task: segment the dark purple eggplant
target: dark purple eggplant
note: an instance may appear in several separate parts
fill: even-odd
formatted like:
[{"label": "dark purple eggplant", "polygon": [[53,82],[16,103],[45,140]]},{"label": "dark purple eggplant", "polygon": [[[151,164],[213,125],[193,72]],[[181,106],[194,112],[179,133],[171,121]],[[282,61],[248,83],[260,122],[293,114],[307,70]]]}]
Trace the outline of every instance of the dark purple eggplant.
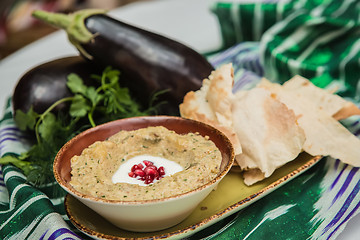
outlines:
[{"label": "dark purple eggplant", "polygon": [[[101,74],[101,70],[78,55],[54,60],[40,65],[33,68],[24,74],[19,80],[14,90],[12,99],[14,112],[18,109],[27,112],[32,105],[34,111],[40,114],[42,113],[58,100],[72,95],[66,84],[67,80],[67,76],[71,73],[77,73],[84,81],[86,85],[95,84],[91,82],[91,74]],[[65,104],[60,104],[53,110],[59,111],[65,107]]]},{"label": "dark purple eggplant", "polygon": [[121,85],[130,88],[144,105],[149,100],[151,95],[155,92],[162,90],[169,90],[168,93],[161,95],[160,100],[166,100],[169,104],[169,113],[178,113],[178,106],[183,100],[184,95],[191,90],[196,90],[200,88],[204,78],[208,77],[214,67],[200,54],[194,50],[178,42],[165,37],[130,25],[112,18],[105,14],[104,10],[82,10],[69,15],[58,13],[52,13],[41,11],[34,11],[33,16],[54,26],[62,28],[67,31],[70,42],[80,51],[81,55],[101,66],[111,66],[120,70],[123,77],[126,81],[120,82]]}]

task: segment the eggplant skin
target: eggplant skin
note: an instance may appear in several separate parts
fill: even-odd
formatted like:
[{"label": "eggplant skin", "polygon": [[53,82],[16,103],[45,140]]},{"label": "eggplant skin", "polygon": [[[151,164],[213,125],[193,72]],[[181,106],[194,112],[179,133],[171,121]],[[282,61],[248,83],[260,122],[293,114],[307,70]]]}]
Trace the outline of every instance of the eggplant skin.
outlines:
[{"label": "eggplant skin", "polygon": [[[70,73],[76,73],[82,78],[87,85],[92,84],[91,77],[92,74],[101,74],[100,68],[98,68],[91,63],[78,56],[70,56],[53,60],[37,66],[25,73],[19,80],[13,92],[12,101],[13,110],[14,114],[18,109],[26,113],[32,106],[34,111],[40,114],[47,110],[50,106],[58,100],[73,95],[66,85],[67,77]],[[60,111],[66,107],[66,104],[59,104],[53,111]]]},{"label": "eggplant skin", "polygon": [[161,95],[159,101],[165,101],[169,104],[166,105],[167,111],[163,113],[178,115],[178,105],[182,102],[184,97],[187,92],[197,90],[201,87],[203,79],[208,77],[214,69],[212,65],[200,54],[194,50],[178,42],[157,34],[132,26],[103,14],[96,14],[86,18],[84,23],[88,31],[94,34],[95,37],[90,42],[81,44],[81,46],[92,58],[92,60],[101,66],[111,66],[121,71],[122,76],[120,84],[127,87],[133,91],[135,95],[140,97],[139,101],[146,105],[153,93],[162,90],[170,90],[165,94]]}]

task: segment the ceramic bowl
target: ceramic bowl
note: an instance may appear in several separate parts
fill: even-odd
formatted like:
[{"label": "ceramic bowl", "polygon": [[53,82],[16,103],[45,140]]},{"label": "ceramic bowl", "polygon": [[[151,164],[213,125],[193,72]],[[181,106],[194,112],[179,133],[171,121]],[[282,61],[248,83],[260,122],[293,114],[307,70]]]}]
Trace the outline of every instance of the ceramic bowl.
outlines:
[{"label": "ceramic bowl", "polygon": [[[155,231],[171,227],[177,224],[186,218],[195,208],[216,186],[229,171],[234,161],[234,151],[230,142],[226,136],[216,129],[203,123],[179,117],[161,116],[148,116],[144,117],[139,117],[129,118],[113,121],[87,130],[79,134],[64,145],[60,150],[55,158],[53,168],[55,178],[62,188],[116,226],[129,231],[146,232]],[[208,136],[220,150],[222,155],[222,162],[218,176],[204,185],[185,193],[165,198],[160,199],[137,201],[125,201],[101,199],[86,195],[76,190],[70,185],[71,173],[71,166],[70,159],[75,155],[80,155],[83,149],[84,149],[96,141],[102,141],[113,135],[121,130],[135,130],[141,128],[145,128],[150,126],[163,126],[180,134],[185,134],[191,132],[197,132],[204,136]]]}]

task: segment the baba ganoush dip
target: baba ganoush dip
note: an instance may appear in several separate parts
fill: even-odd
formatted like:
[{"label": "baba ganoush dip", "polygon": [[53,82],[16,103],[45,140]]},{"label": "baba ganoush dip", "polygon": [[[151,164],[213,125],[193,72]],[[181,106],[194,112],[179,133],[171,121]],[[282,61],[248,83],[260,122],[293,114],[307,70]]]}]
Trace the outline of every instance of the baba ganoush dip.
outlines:
[{"label": "baba ganoush dip", "polygon": [[[196,133],[178,134],[161,126],[156,127],[149,127],[131,131],[121,131],[104,141],[97,141],[84,150],[80,156],[74,156],[71,160],[71,179],[70,184],[81,193],[90,195],[99,198],[105,198],[111,200],[123,200],[128,201],[147,200],[164,198],[187,192],[200,186],[214,179],[219,173],[222,159],[220,151],[216,146],[208,137],[204,137]],[[138,180],[139,184],[124,182],[113,182],[113,177],[119,168],[129,160],[141,156],[152,156],[155,158],[162,158],[174,162],[175,165],[180,165],[182,170],[170,175],[166,174],[160,179],[149,184],[140,184],[142,180]],[[124,177],[131,178],[130,176],[122,176]],[[165,166],[165,174],[167,170]]]}]

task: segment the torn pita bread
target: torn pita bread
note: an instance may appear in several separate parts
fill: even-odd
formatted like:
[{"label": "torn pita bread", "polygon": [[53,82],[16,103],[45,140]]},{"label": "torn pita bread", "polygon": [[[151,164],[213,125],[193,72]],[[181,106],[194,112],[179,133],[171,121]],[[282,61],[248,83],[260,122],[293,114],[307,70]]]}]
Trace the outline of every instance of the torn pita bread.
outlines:
[{"label": "torn pita bread", "polygon": [[238,92],[235,96],[232,109],[233,115],[234,129],[236,134],[240,140],[243,153],[236,156],[236,160],[241,168],[245,170],[249,170],[260,169],[259,173],[264,177],[268,177],[278,168],[291,161],[297,157],[302,150],[303,145],[305,141],[305,136],[304,132],[299,126],[294,112],[281,102],[272,96],[271,92],[265,89],[255,88],[248,91]]},{"label": "torn pita bread", "polygon": [[203,80],[203,85],[200,90],[186,94],[184,101],[180,106],[181,117],[189,118],[208,123],[225,133],[233,144],[235,149],[236,159],[242,169],[245,184],[251,185],[269,176],[279,167],[296,158],[302,150],[314,155],[331,156],[356,167],[360,167],[360,140],[340,124],[337,120],[360,114],[360,110],[352,103],[336,95],[315,86],[307,79],[297,76],[291,79],[282,85],[272,83],[265,79],[254,89],[239,92],[234,95],[232,92],[233,80],[232,64],[227,64],[212,72],[208,79]]},{"label": "torn pita bread", "polygon": [[293,110],[298,117],[298,123],[305,132],[306,140],[303,147],[304,151],[314,156],[319,155],[330,156],[334,158],[337,158],[346,163],[356,167],[360,167],[360,162],[359,158],[360,154],[360,140],[350,132],[340,123],[336,119],[331,116],[331,112],[327,112],[328,108],[319,108],[319,105],[314,104],[313,100],[305,95],[301,94],[296,94],[292,91],[288,91],[285,87],[283,89],[280,84],[271,83],[268,81],[264,80],[258,85],[270,91],[274,94],[274,96]]},{"label": "torn pita bread", "polygon": [[243,170],[243,175],[244,183],[248,186],[250,186],[266,178],[263,172],[261,172],[261,170],[257,168],[253,168],[255,169],[251,169],[244,171]]},{"label": "torn pita bread", "polygon": [[240,143],[238,138],[233,130],[232,114],[231,107],[233,95],[232,93],[233,79],[233,73],[232,64],[226,64],[211,73],[208,79],[204,79],[201,89],[195,92],[193,91],[189,92],[185,95],[183,103],[179,107],[181,116],[203,122],[213,126],[223,132],[227,136],[234,146],[235,154],[239,154],[242,152]]},{"label": "torn pita bread", "polygon": [[[307,79],[300,76],[295,76],[283,84],[282,87],[285,90],[304,99],[311,100],[312,104],[323,110],[331,116],[338,120],[344,119],[349,117],[353,115],[360,115],[360,109],[352,102],[348,101],[343,98],[324,89],[317,87],[311,82]],[[271,83],[267,80],[263,79],[258,86],[266,86],[267,83]]]}]

